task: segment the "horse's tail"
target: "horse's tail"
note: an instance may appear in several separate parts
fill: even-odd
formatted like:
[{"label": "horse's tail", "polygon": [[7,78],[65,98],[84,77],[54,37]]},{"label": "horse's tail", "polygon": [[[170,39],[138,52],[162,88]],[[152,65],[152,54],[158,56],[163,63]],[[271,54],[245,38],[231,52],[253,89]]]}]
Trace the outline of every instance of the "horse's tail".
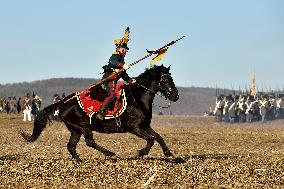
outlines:
[{"label": "horse's tail", "polygon": [[59,102],[52,104],[46,107],[38,113],[34,121],[34,125],[33,132],[31,135],[23,132],[24,131],[21,131],[21,135],[25,140],[29,142],[33,142],[38,139],[38,138],[42,132],[45,128],[48,122],[52,122],[49,115],[58,108],[60,107],[60,105],[64,102],[60,101]]}]

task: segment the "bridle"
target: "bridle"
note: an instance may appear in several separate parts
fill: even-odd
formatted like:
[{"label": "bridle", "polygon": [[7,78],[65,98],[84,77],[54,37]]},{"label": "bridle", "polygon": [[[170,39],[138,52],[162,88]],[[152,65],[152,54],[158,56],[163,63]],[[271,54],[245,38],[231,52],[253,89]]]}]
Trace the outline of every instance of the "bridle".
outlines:
[{"label": "bridle", "polygon": [[[136,84],[141,87],[150,92],[151,93],[156,94],[162,97],[164,97],[164,95],[157,93],[158,91],[156,92],[150,89],[136,81]],[[161,74],[161,78],[158,84],[158,86],[161,86],[161,83],[168,83],[170,82],[164,81],[166,79],[163,79],[167,76],[170,76],[170,74],[168,73],[165,74]],[[172,88],[169,88],[170,93],[172,90]],[[166,98],[168,97],[166,96],[165,96]]]},{"label": "bridle", "polygon": [[[158,86],[161,86],[161,83],[169,83],[167,80],[166,82],[164,78],[170,76],[170,74],[168,73],[165,74],[161,74],[161,78],[159,82]],[[171,92],[173,90],[170,86],[168,90]]]},{"label": "bridle", "polygon": [[151,93],[155,94],[156,96],[156,94],[162,97],[164,96],[152,90],[141,84],[136,81],[136,83],[135,84],[150,92]]}]

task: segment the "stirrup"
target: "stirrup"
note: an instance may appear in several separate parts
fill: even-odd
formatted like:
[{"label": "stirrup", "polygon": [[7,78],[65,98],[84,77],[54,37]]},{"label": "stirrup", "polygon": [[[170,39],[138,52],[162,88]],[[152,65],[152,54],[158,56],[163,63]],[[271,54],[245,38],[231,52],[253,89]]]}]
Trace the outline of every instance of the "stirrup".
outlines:
[{"label": "stirrup", "polygon": [[124,130],[122,127],[118,126],[116,126],[116,131],[119,132],[123,132]]},{"label": "stirrup", "polygon": [[103,120],[104,118],[104,113],[102,112],[98,112],[96,116],[97,119]]},{"label": "stirrup", "polygon": [[117,117],[119,118],[115,117],[116,124],[115,129],[116,127],[116,131],[120,132],[124,131],[122,127],[121,126],[121,122],[119,117]]},{"label": "stirrup", "polygon": [[117,125],[116,124],[115,129],[117,132],[123,132],[124,130],[121,126]]}]

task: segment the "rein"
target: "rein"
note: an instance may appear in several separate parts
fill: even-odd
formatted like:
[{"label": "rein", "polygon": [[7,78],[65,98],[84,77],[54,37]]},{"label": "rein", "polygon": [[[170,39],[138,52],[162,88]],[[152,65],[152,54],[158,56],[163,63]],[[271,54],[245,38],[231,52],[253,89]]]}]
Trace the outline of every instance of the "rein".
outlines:
[{"label": "rein", "polygon": [[[162,97],[164,97],[164,96],[156,92],[155,92],[152,90],[143,85],[136,81],[136,84],[148,91],[152,93],[156,94]],[[161,79],[158,85],[160,86],[161,85],[161,81],[165,82],[163,81],[164,79],[164,77],[169,75],[171,74],[162,74],[161,77]],[[169,90],[171,91],[171,87]]]},{"label": "rein", "polygon": [[158,95],[162,97],[164,96],[160,94],[159,94],[156,92],[155,92],[152,90],[148,88],[143,85],[139,84],[136,80],[136,84],[141,87],[150,92]]}]

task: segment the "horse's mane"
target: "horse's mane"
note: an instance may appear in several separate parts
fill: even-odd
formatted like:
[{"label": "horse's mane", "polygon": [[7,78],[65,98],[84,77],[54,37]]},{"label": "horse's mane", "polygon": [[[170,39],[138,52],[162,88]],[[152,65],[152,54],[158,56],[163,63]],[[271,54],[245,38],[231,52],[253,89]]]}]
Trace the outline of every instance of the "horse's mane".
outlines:
[{"label": "horse's mane", "polygon": [[137,81],[142,84],[145,83],[147,83],[154,79],[159,79],[161,75],[161,73],[169,73],[169,69],[163,66],[164,65],[158,66],[154,65],[154,67],[150,68],[146,68],[144,72],[142,73],[137,77],[136,78]]}]

